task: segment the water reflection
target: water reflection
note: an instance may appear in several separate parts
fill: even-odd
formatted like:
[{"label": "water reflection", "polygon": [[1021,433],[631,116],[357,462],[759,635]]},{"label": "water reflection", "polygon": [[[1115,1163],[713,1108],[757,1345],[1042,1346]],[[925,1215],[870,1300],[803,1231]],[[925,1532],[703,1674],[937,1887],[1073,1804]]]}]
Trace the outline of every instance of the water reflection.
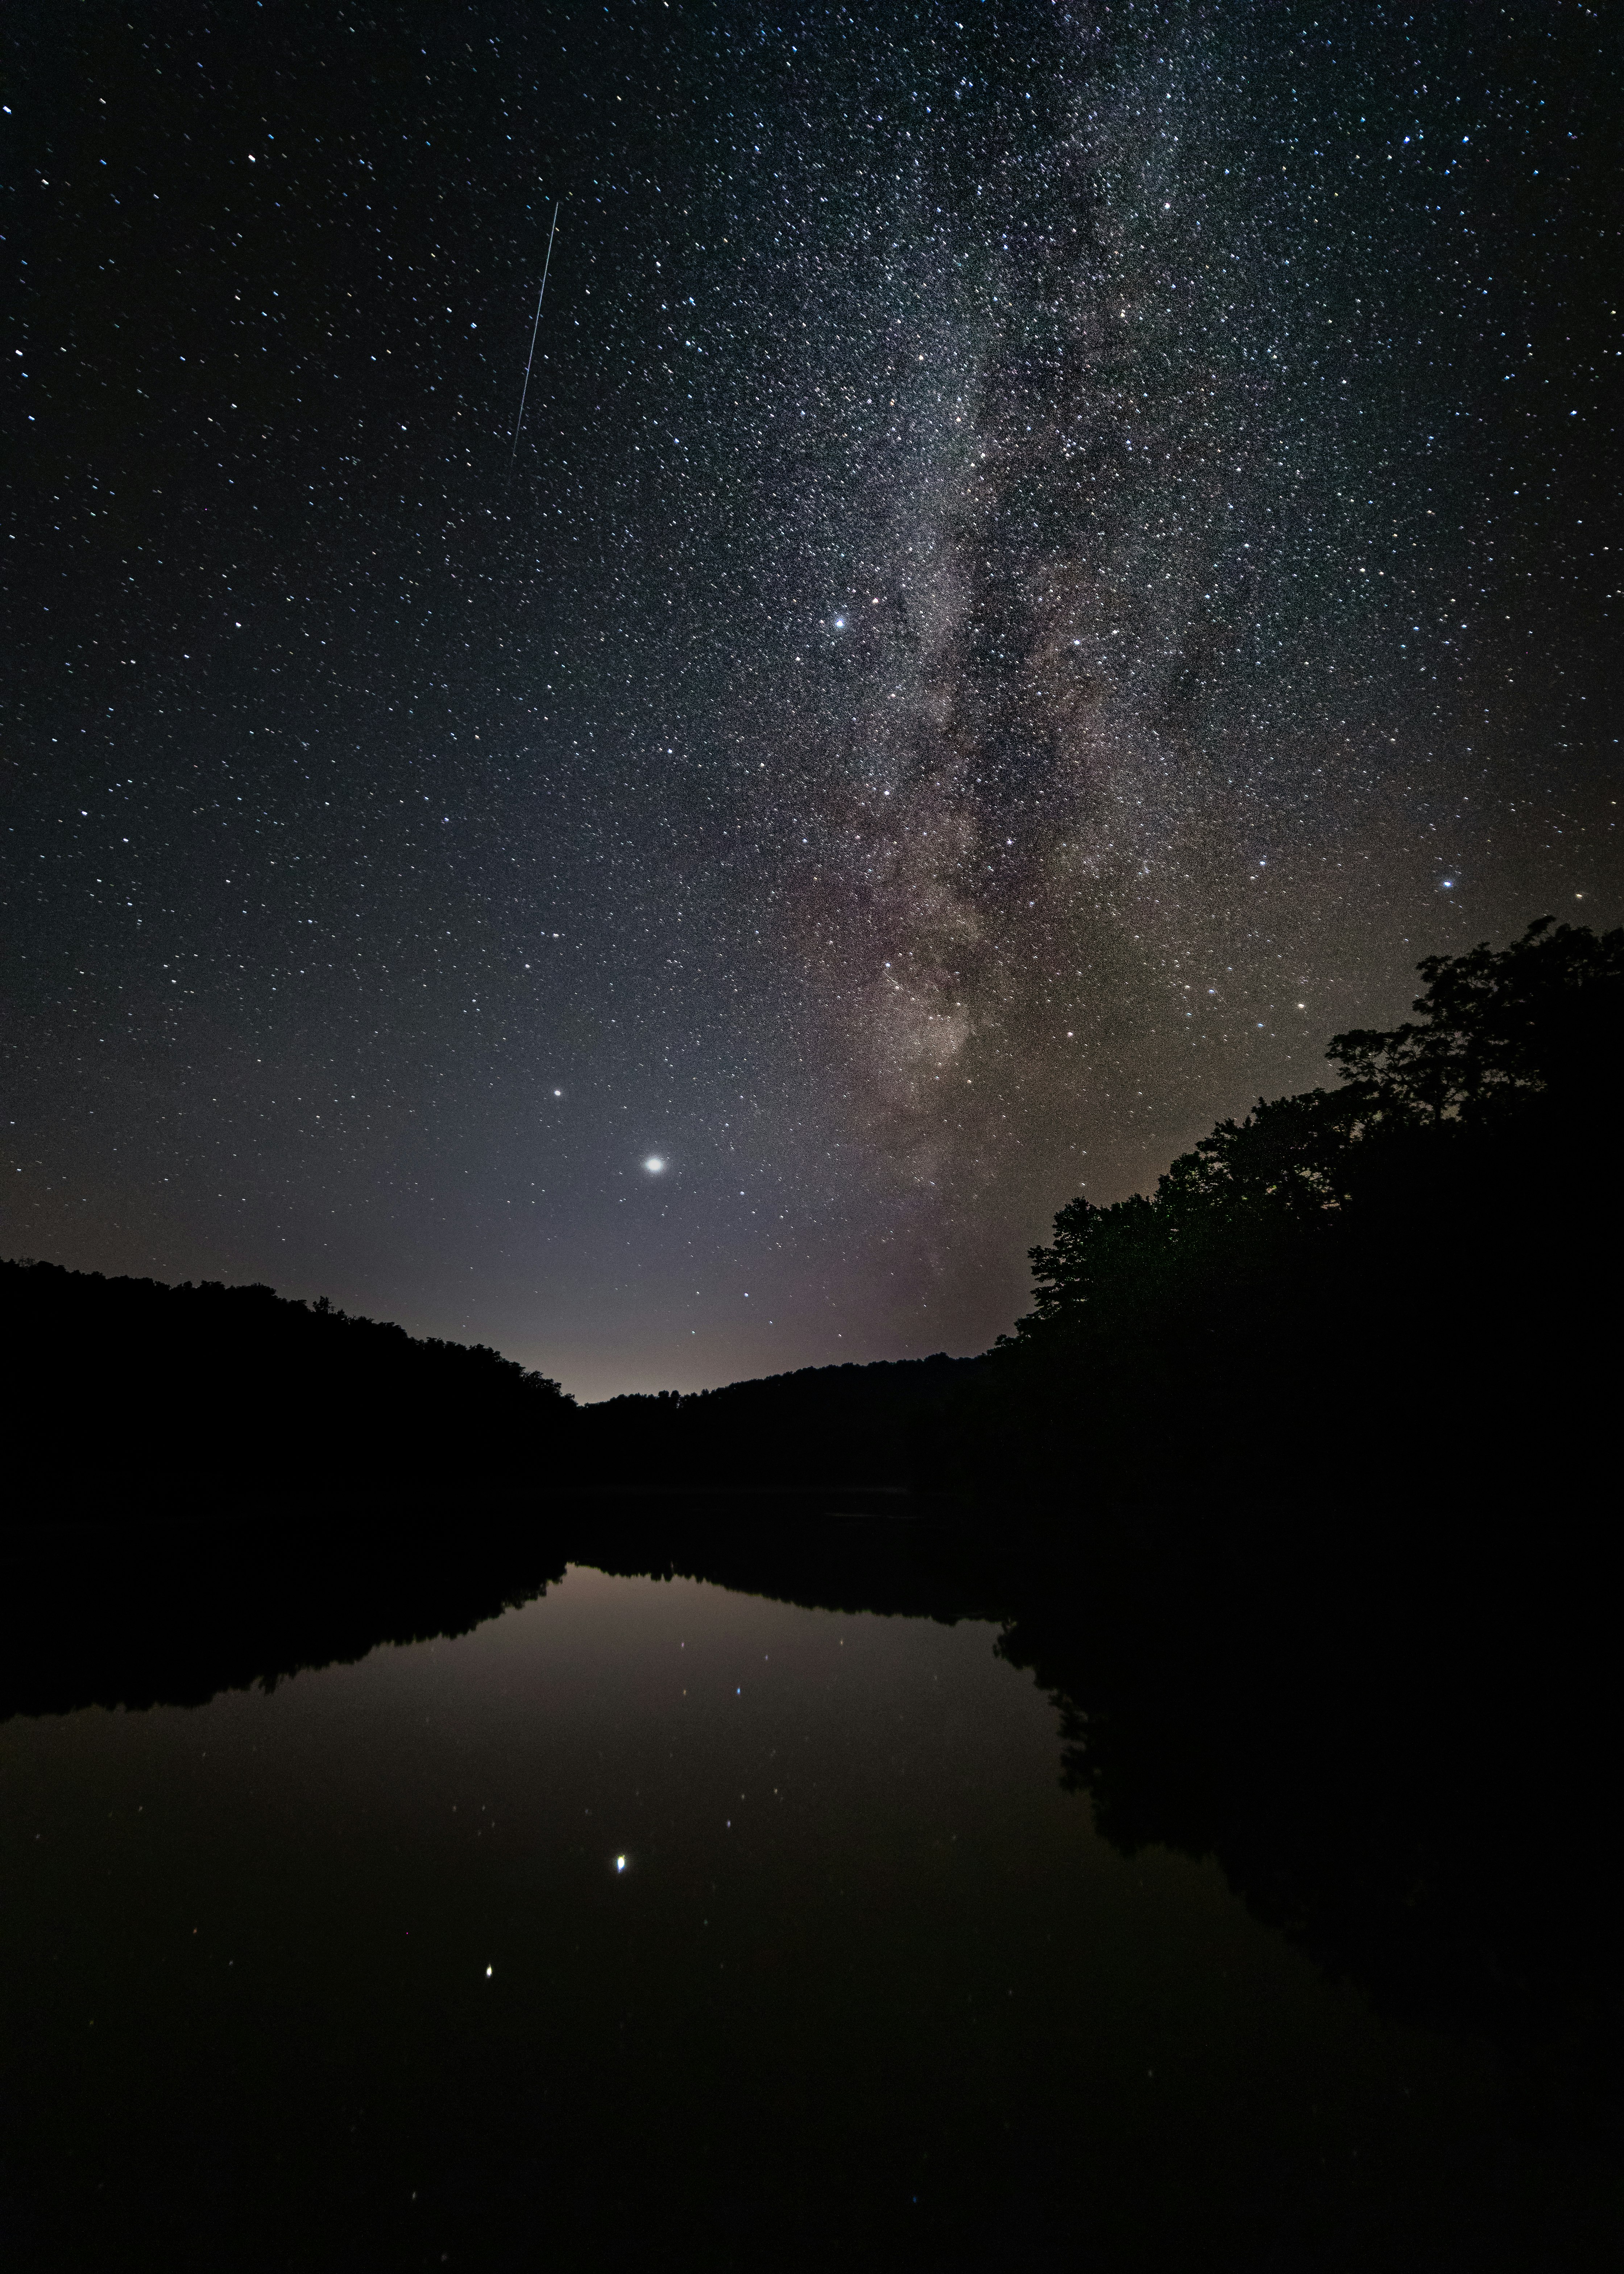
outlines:
[{"label": "water reflection", "polygon": [[1615,1771],[1624,1735],[1624,1686],[1600,1607],[1519,1550],[1499,1572],[1482,1539],[1430,1562],[1372,1525],[1364,1541],[1303,1567],[1300,1549],[1282,1566],[1225,1545],[1192,1557],[1186,1540],[1071,1568],[1076,1585],[1020,1599],[997,1646],[1011,1663],[1032,1669],[1061,1709],[1064,1782],[1088,1799],[1099,1830],[1128,1856],[1158,1846],[1215,1859],[1256,1916],[1312,1954],[1331,1977],[1358,1983],[1382,2010],[1498,2049],[1523,2133],[1617,2140],[1624,2088],[1624,1960],[1615,1926],[1624,1824]]},{"label": "water reflection", "polygon": [[[4,2180],[19,2263],[530,2265],[535,2262],[977,2263],[991,2251],[1120,2265],[1510,2266],[1610,2263],[1624,2234],[1610,2116],[1620,1972],[1605,1930],[1614,1798],[1603,1768],[1616,1722],[1603,1681],[1472,1606],[1444,1623],[1429,1599],[1378,1618],[1369,1589],[1261,1586],[1256,1560],[1216,1570],[1154,1535],[1136,1560],[1064,1555],[1014,1534],[996,1554],[940,1525],[836,1522],[779,1504],[775,1528],[736,1508],[502,1528],[417,1550],[387,1537],[341,1556],[327,1530],[233,1555],[177,1538],[36,1549],[28,1587],[9,1591],[1,1758],[12,2131]],[[112,1714],[73,1706],[197,1698],[205,1708]],[[326,1664],[267,1693],[229,1686]]]}]

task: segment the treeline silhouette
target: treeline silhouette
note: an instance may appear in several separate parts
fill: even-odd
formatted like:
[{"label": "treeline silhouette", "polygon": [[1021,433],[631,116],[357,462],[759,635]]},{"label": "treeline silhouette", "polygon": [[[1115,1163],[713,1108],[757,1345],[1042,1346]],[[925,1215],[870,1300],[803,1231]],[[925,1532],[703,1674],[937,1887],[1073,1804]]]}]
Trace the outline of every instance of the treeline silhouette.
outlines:
[{"label": "treeline silhouette", "polygon": [[808,1368],[701,1392],[622,1395],[583,1410],[577,1434],[583,1455],[583,1480],[637,1489],[756,1489],[771,1483],[791,1487],[907,1488],[916,1481],[919,1442],[939,1422],[951,1398],[974,1378],[980,1361],[939,1354],[919,1359]]},{"label": "treeline silhouette", "polygon": [[916,1472],[915,1442],[979,1363],[947,1358],[810,1368],[698,1393],[622,1396],[583,1410],[554,1382],[484,1346],[410,1337],[401,1327],[348,1314],[322,1298],[307,1306],[262,1285],[167,1284],[23,1261],[0,1262],[0,1319],[15,1421],[7,1465],[25,1515],[64,1500],[79,1513],[108,1490],[143,1505],[169,1499],[229,1505],[277,1493],[425,1495],[498,1487],[530,1494],[833,1488],[906,1491]]},{"label": "treeline silhouette", "polygon": [[1327,1055],[1342,1079],[1222,1123],[1143,1195],[1102,1208],[1080,1195],[1059,1212],[1051,1241],[1034,1250],[1034,1308],[984,1357],[809,1369],[693,1396],[623,1397],[583,1412],[577,1430],[582,1482],[616,1489],[901,1486],[967,1497],[984,1509],[1040,1498],[1056,1520],[1093,1522],[1170,1498],[1222,1517],[1312,1522],[1315,1507],[1345,1501],[1445,1514],[1504,1505],[1507,1496],[1584,1495],[1610,1450],[1614,1290],[1624,1254],[1624,1203],[1611,1160],[1624,1118],[1624,931],[1604,936],[1542,918],[1509,946],[1425,960],[1414,1018],[1390,1030],[1352,1030],[1332,1038]]},{"label": "treeline silhouette", "polygon": [[257,1287],[167,1286],[34,1264],[0,1264],[13,1412],[11,1478],[24,1494],[96,1486],[234,1500],[285,1490],[440,1492],[499,1484],[531,1492],[920,1488],[993,1504],[1035,1496],[1070,1522],[1166,1500],[1256,1517],[1348,1500],[1443,1512],[1587,1495],[1610,1450],[1622,1198],[1612,1159],[1624,1117],[1624,936],[1538,921],[1509,947],[1425,960],[1416,1018],[1390,1031],[1350,1031],[1328,1046],[1340,1084],[1259,1103],[1243,1121],[1225,1120],[1142,1195],[1103,1208],[1079,1195],[1058,1213],[1051,1241],[1034,1250],[1034,1308],[987,1355],[811,1368],[700,1393],[620,1397],[587,1409],[491,1349],[432,1340]]},{"label": "treeline silhouette", "polygon": [[1399,2015],[1492,2042],[1508,2058],[1527,2122],[1565,2131],[1616,2120],[1624,2098],[1624,1970],[1613,1911],[1624,1842],[1616,1775],[1624,1708],[1607,1574],[1616,1552],[1620,1266],[1624,1218],[1614,1156],[1624,1114],[1624,937],[1543,922],[1506,948],[1427,960],[1413,1020],[1334,1037],[1327,1054],[1345,1079],[1221,1125],[1143,1196],[1102,1209],[1076,1199],[1034,1255],[1035,1306],[996,1348],[927,1452],[926,1474],[971,1477],[981,1502],[1026,1509],[1002,1652],[1052,1690],[1062,1713],[1066,1781],[1090,1799],[1100,1830],[1127,1852],[1156,1843],[1215,1858],[1256,1913]]},{"label": "treeline silhouette", "polygon": [[1154,1193],[1101,1208],[1079,1196],[1056,1216],[1052,1242],[1034,1250],[1035,1306],[995,1349],[921,1459],[921,1481],[970,1483],[984,1495],[1038,1489],[1097,1512],[1175,1498],[1192,1511],[1274,1509],[1304,1525],[1328,1500],[1474,1524],[1515,1500],[1533,1511],[1593,1495],[1613,1454],[1623,1195],[1614,1163],[1624,1112],[1624,930],[1603,937],[1543,918],[1509,947],[1425,960],[1416,1018],[1390,1031],[1348,1031],[1328,1045],[1341,1084],[1259,1103],[1242,1122],[1224,1121],[1163,1174]]},{"label": "treeline silhouette", "polygon": [[180,1284],[75,1272],[42,1261],[0,1261],[0,1329],[4,1334],[11,1423],[8,1464],[19,1517],[105,1493],[138,1508],[175,1498],[226,1505],[262,1494],[372,1492],[407,1487],[417,1494],[501,1482],[534,1488],[559,1457],[574,1403],[555,1383],[483,1346],[410,1337],[400,1327],[347,1314],[323,1299],[308,1306],[261,1285]]}]

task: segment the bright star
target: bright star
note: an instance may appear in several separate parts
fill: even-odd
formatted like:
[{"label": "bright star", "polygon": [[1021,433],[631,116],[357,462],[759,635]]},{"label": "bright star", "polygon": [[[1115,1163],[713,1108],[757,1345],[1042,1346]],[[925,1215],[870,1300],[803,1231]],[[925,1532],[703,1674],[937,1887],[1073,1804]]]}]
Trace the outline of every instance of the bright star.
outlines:
[{"label": "bright star", "polygon": [[657,1156],[650,1156],[643,1163],[646,1171],[651,1174],[662,1173],[666,1164],[663,1157]]},{"label": "bright star", "polygon": [[623,1854],[616,1856],[615,1866],[617,1872],[624,1872],[627,1867],[627,1856]]}]

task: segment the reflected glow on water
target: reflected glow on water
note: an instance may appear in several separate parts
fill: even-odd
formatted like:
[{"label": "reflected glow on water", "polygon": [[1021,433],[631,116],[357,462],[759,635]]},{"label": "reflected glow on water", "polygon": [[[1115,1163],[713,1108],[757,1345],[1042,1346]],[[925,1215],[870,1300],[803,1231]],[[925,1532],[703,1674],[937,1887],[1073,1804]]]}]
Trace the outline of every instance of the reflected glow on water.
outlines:
[{"label": "reflected glow on water", "polygon": [[[1259,2264],[1513,2264],[1552,2217],[1542,2151],[1507,2138],[1487,2059],[1384,2021],[1247,1915],[1212,1864],[1109,1849],[1059,1781],[1055,1711],[1028,1677],[994,1658],[995,1628],[797,1608],[691,1582],[614,1578],[578,1568],[544,1597],[458,1639],[396,1648],[194,1709],[80,1713],[0,1728],[5,1977],[13,2135],[6,2181],[23,2263],[146,2263],[132,2237],[162,2233],[166,2265],[530,2264],[550,2249],[616,2261],[700,2248],[718,2264],[819,2259],[956,2263],[992,2248],[1092,2248],[1109,2264],[1163,2265],[1199,2247]],[[1569,2165],[1566,2218],[1598,2218],[1602,2177]]]}]

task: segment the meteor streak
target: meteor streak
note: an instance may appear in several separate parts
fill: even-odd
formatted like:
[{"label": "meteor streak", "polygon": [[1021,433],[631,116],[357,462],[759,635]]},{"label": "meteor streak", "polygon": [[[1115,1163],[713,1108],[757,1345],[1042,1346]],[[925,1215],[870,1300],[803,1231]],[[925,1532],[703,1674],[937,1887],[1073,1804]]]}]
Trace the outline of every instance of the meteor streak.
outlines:
[{"label": "meteor streak", "polygon": [[507,479],[510,482],[524,410],[545,293],[561,200],[555,202],[535,318],[518,411],[514,430]]}]

